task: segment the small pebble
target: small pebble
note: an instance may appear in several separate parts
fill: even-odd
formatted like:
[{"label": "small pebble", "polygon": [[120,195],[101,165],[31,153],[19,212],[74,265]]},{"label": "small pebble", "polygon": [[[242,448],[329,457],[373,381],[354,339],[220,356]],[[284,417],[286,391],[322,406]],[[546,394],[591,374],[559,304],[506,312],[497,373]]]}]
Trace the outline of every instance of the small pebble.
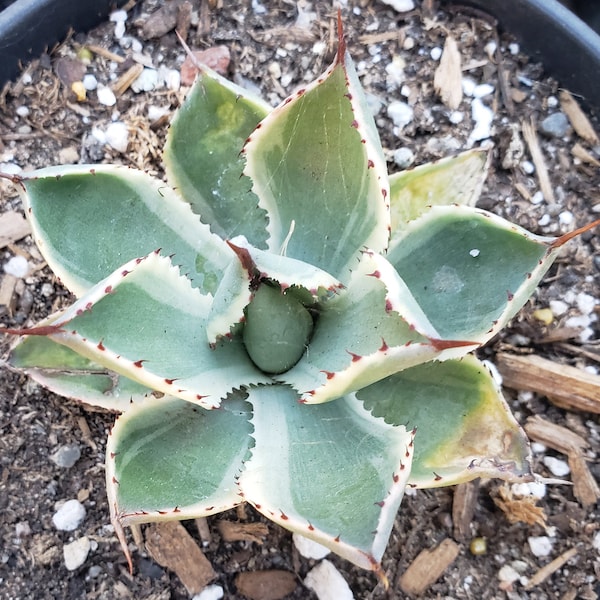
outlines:
[{"label": "small pebble", "polygon": [[520,47],[518,43],[510,43],[508,46],[509,51],[513,56],[519,54],[520,50]]},{"label": "small pebble", "polygon": [[493,132],[491,130],[494,117],[494,113],[491,108],[487,107],[479,98],[474,98],[471,105],[472,120],[476,123],[469,137],[470,144],[489,138]]},{"label": "small pebble", "polygon": [[80,157],[77,147],[73,146],[66,146],[68,147],[61,148],[58,153],[59,164],[74,164],[78,162]]},{"label": "small pebble", "polygon": [[462,89],[465,96],[472,97],[475,89],[477,87],[477,83],[473,79],[469,77],[464,77],[461,81]]},{"label": "small pebble", "polygon": [[294,532],[293,537],[293,541],[296,548],[303,557],[319,560],[330,554],[330,550],[321,544]]},{"label": "small pebble", "polygon": [[116,99],[115,95],[112,90],[108,87],[104,85],[98,85],[97,90],[97,94],[98,102],[103,105],[108,106],[114,106],[116,103]]},{"label": "small pebble", "polygon": [[512,566],[508,565],[504,565],[498,572],[498,576],[499,580],[508,583],[513,583],[519,579],[520,575]]},{"label": "small pebble", "polygon": [[122,22],[126,22],[127,20],[127,12],[124,10],[117,10],[112,12],[109,16],[109,21],[117,23]]},{"label": "small pebble", "polygon": [[600,531],[598,531],[594,536],[592,543],[593,547],[600,553]]},{"label": "small pebble", "polygon": [[102,572],[102,568],[98,565],[94,565],[89,568],[88,573],[88,577],[92,579],[93,579],[99,576]]},{"label": "small pebble", "polygon": [[67,444],[62,446],[49,457],[57,466],[65,468],[71,468],[78,461],[81,456],[81,451],[78,444]]},{"label": "small pebble", "polygon": [[554,476],[559,477],[564,477],[570,473],[570,468],[567,462],[552,456],[546,456],[542,459],[544,464]]},{"label": "small pebble", "polygon": [[84,87],[86,90],[91,91],[96,90],[98,86],[98,82],[96,78],[93,74],[86,74],[83,78],[83,83]]},{"label": "small pebble", "polygon": [[221,600],[224,596],[224,592],[223,588],[219,585],[212,584],[206,587],[199,593],[193,596],[191,600]]},{"label": "small pebble", "polygon": [[406,63],[402,57],[395,55],[390,63],[387,64],[385,68],[386,74],[386,83],[389,91],[392,91],[404,83],[406,76],[404,70],[406,66]]},{"label": "small pebble", "polygon": [[387,111],[395,126],[401,129],[412,121],[413,117],[413,109],[406,103],[399,101],[392,101],[389,105]]},{"label": "small pebble", "polygon": [[493,59],[497,49],[497,45],[495,41],[490,41],[485,45],[484,49],[486,53],[490,59]]},{"label": "small pebble", "polygon": [[15,524],[15,534],[17,538],[20,538],[28,536],[31,534],[31,529],[29,523],[26,521],[22,521]]},{"label": "small pebble", "polygon": [[546,485],[543,483],[535,481],[535,482],[513,484],[511,487],[511,491],[512,491],[514,495],[524,497],[531,496],[538,499],[545,497],[546,493]]},{"label": "small pebble", "polygon": [[528,542],[531,552],[537,557],[544,557],[548,556],[552,552],[553,544],[552,540],[547,536],[532,536],[528,538]]},{"label": "small pebble", "polygon": [[531,161],[525,160],[520,163],[521,170],[522,170],[524,174],[530,175],[534,173],[535,171],[535,167],[534,165]]},{"label": "small pebble", "polygon": [[414,0],[380,0],[385,4],[389,5],[395,10],[399,12],[407,12],[413,10],[415,6]]},{"label": "small pebble", "polygon": [[411,166],[415,160],[415,156],[413,151],[409,148],[405,147],[401,147],[394,151],[393,156],[394,162],[400,169],[405,169]]},{"label": "small pebble", "polygon": [[561,224],[565,225],[569,225],[573,223],[574,221],[574,216],[572,212],[568,211],[563,211],[558,215],[558,219]]},{"label": "small pebble", "polygon": [[449,120],[451,123],[456,125],[461,123],[464,119],[464,115],[462,112],[458,111],[453,111],[449,116]]},{"label": "small pebble", "polygon": [[591,314],[595,309],[596,303],[597,305],[597,300],[592,296],[583,292],[576,295],[576,303],[579,310],[582,314],[587,315]]},{"label": "small pebble", "polygon": [[30,113],[30,109],[26,106],[18,106],[15,111],[18,116],[23,117],[27,117]]},{"label": "small pebble", "polygon": [[430,56],[432,60],[437,61],[441,58],[442,54],[442,48],[438,47],[433,47],[430,52]]},{"label": "small pebble", "polygon": [[545,453],[547,449],[546,445],[543,444],[539,442],[532,442],[531,444],[531,448],[532,452],[536,454],[540,454]]},{"label": "small pebble", "polygon": [[127,149],[129,138],[129,132],[126,124],[122,122],[118,121],[110,124],[107,128],[105,133],[106,139],[106,143],[116,150],[122,153],[125,153]]},{"label": "small pebble", "polygon": [[479,256],[480,254],[480,250],[475,248],[469,251],[470,256],[474,257],[474,258]]},{"label": "small pebble", "polygon": [[11,258],[4,264],[3,269],[5,273],[19,278],[24,278],[27,274],[29,270],[29,265],[27,259],[22,256],[18,255]]},{"label": "small pebble", "polygon": [[57,511],[52,518],[53,523],[56,528],[61,531],[73,531],[82,523],[85,517],[86,513],[85,507],[76,499],[72,499],[65,502]]},{"label": "small pebble", "polygon": [[494,93],[495,89],[493,85],[485,83],[486,84],[480,84],[475,87],[473,91],[473,97],[478,98],[482,98],[489,95]]},{"label": "small pebble", "polygon": [[531,199],[532,204],[539,204],[543,202],[544,200],[544,196],[542,191],[538,189],[533,195]]},{"label": "small pebble", "polygon": [[88,556],[90,549],[90,542],[89,537],[85,536],[64,545],[63,550],[64,561],[67,570],[74,571],[84,564]]},{"label": "small pebble", "polygon": [[570,125],[567,116],[562,112],[555,112],[544,119],[540,122],[539,127],[540,131],[547,136],[555,138],[563,138],[568,132]]},{"label": "small pebble", "polygon": [[136,93],[152,91],[157,87],[158,81],[158,72],[156,69],[144,68],[140,75],[133,81],[131,85],[131,89]]},{"label": "small pebble", "polygon": [[309,571],[304,581],[305,586],[314,591],[319,600],[353,600],[354,596],[348,584],[341,574],[331,562],[325,559]]}]

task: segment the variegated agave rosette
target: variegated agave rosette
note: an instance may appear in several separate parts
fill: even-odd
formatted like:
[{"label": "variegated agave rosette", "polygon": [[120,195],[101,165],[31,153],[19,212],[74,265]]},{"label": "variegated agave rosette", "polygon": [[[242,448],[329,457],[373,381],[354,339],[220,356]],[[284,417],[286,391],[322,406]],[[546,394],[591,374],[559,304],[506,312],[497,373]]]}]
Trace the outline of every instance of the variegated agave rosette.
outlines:
[{"label": "variegated agave rosette", "polygon": [[205,67],[173,121],[164,154],[168,183],[119,165],[83,165],[52,167],[12,179],[20,189],[36,242],[52,270],[78,298],[73,305],[30,329],[10,331],[23,334],[6,361],[58,394],[121,412],[109,437],[105,463],[112,521],[126,552],[124,525],[212,515],[247,501],[270,520],[321,543],[357,565],[377,571],[406,485],[421,488],[451,485],[478,477],[531,480],[528,442],[487,370],[470,352],[487,343],[523,305],[567,239],[539,237],[474,206],[485,177],[487,155],[476,150],[388,177],[383,151],[356,73],[341,35],[337,55],[327,72],[274,109]]}]

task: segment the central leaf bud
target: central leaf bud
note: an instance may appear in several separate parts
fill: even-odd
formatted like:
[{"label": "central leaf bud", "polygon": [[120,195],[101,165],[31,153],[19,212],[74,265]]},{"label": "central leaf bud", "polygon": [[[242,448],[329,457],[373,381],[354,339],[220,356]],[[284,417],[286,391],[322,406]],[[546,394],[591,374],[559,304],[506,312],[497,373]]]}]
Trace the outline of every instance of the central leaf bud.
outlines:
[{"label": "central leaf bud", "polygon": [[263,283],[257,290],[246,310],[246,318],[243,334],[243,339],[248,355],[257,367],[264,372],[271,374],[283,373],[295,365],[304,354],[314,326],[314,322],[310,312],[291,289],[284,294],[279,287],[268,283]]}]

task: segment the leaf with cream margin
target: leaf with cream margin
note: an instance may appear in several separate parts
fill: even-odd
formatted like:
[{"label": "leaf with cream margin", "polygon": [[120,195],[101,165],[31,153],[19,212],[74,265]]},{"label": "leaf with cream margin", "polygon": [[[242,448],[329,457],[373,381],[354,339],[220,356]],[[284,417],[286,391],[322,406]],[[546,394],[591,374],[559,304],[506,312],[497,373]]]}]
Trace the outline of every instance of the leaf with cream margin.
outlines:
[{"label": "leaf with cream margin", "polygon": [[[123,412],[133,403],[144,401],[152,394],[153,390],[107,368],[44,336],[25,336],[11,349],[6,358],[7,364],[12,367],[23,371],[34,380],[53,392],[89,405],[113,411]],[[57,315],[37,325],[40,326],[50,325]]]},{"label": "leaf with cream margin", "polygon": [[16,182],[22,197],[36,243],[52,270],[73,293],[80,296],[125,263],[160,248],[165,255],[170,255],[194,285],[206,293],[214,292],[223,270],[234,256],[225,243],[208,229],[174,191],[164,183],[140,171],[113,165],[69,165],[43,169],[19,178]]},{"label": "leaf with cream margin", "polygon": [[479,198],[489,167],[489,153],[478,149],[473,149],[451,157],[448,157],[389,175],[390,187],[391,237],[390,247],[394,246],[406,224],[428,210],[429,206],[438,205],[462,204],[474,207]]},{"label": "leaf with cream margin", "polygon": [[264,210],[258,207],[258,199],[251,190],[253,184],[246,176],[242,176],[244,161],[240,154],[246,139],[271,109],[268,104],[203,65],[195,84],[185,101],[175,115],[168,133],[163,157],[169,182],[176,187],[204,223],[209,224],[212,231],[227,240],[242,234],[256,247],[266,247],[267,231],[267,218]]},{"label": "leaf with cream margin", "polygon": [[247,162],[245,173],[253,180],[253,189],[268,215],[269,247],[271,252],[278,253],[284,246],[288,257],[300,260],[324,270],[345,283],[364,245],[379,251],[386,249],[389,233],[388,182],[386,164],[373,119],[350,58],[341,39],[335,61],[323,75],[297,92],[272,111],[252,134],[243,149]]},{"label": "leaf with cream margin", "polygon": [[[169,258],[153,253],[144,258],[131,261],[88,292],[85,296],[63,312],[53,323],[47,334],[51,339],[71,348],[90,359],[157,391],[211,408],[219,405],[221,399],[234,387],[252,383],[265,383],[271,380],[253,366],[240,340],[222,341],[211,349],[206,338],[206,321],[212,301],[210,296],[203,295],[188,282],[172,264]],[[29,334],[36,334],[35,327]]]},{"label": "leaf with cream margin", "polygon": [[141,405],[136,405],[118,418],[108,438],[106,454],[106,480],[111,518],[124,551],[129,559],[123,526],[165,520],[196,518],[222,512],[242,502],[237,485],[237,480],[251,444],[250,406],[243,400],[244,394],[237,392],[224,400],[219,410],[206,410],[191,403],[169,397],[151,400]]},{"label": "leaf with cream margin", "polygon": [[471,355],[459,360],[435,361],[405,370],[358,391],[356,396],[372,414],[391,424],[400,424],[416,429],[413,464],[408,484],[412,487],[426,488],[453,485],[480,477],[489,478],[493,477],[515,482],[532,481],[530,448],[526,435],[512,415],[500,389],[483,363]]},{"label": "leaf with cream margin", "polygon": [[297,394],[286,386],[260,386],[250,388],[248,400],[253,407],[252,425],[255,444],[239,480],[240,489],[244,498],[268,518],[284,527],[316,541],[357,565],[381,573],[380,561],[386,546],[410,470],[413,447],[413,434],[401,426],[393,427],[371,416],[359,402],[349,396],[333,402],[316,406],[299,405]]}]

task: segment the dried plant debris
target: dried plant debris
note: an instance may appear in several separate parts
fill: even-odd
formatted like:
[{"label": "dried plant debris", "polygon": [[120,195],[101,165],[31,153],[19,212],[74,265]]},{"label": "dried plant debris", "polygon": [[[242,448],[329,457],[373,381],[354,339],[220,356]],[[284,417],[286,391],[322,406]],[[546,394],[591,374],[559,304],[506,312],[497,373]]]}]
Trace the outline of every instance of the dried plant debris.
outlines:
[{"label": "dried plant debris", "polygon": [[[409,13],[401,13],[377,0],[349,0],[342,9],[349,44],[382,135],[390,171],[438,158],[470,146],[493,146],[491,168],[480,205],[541,234],[559,235],[592,221],[600,215],[598,120],[581,112],[581,103],[544,75],[543,68],[521,53],[517,42],[499,34],[489,20],[437,12],[434,2],[418,3]],[[160,152],[171,113],[183,100],[190,75],[181,70],[187,55],[173,32],[177,28],[194,52],[230,53],[222,72],[275,104],[324,69],[332,58],[336,11],[330,3],[256,1],[232,4],[217,0],[133,1],[90,35],[76,34],[52,53],[35,59],[0,95],[0,171],[14,173],[65,162],[119,162],[162,175]],[[515,391],[506,393],[522,424],[534,415],[577,434],[586,444],[554,449],[557,440],[572,439],[562,431],[534,444],[535,470],[547,474],[544,458],[555,451],[566,455],[573,485],[548,486],[541,498],[499,490],[490,503],[483,483],[474,498],[455,507],[461,520],[456,536],[485,536],[489,551],[476,557],[445,542],[450,552],[437,562],[439,576],[426,582],[426,597],[497,598],[498,558],[522,570],[508,586],[522,596],[525,583],[541,598],[590,597],[587,578],[598,573],[597,489],[600,424],[591,407],[598,394],[578,392],[580,383],[598,376],[600,238],[590,233],[566,250],[533,301],[514,320],[507,333],[481,353],[493,361],[499,348],[530,362],[519,370],[533,380],[535,357],[543,358],[548,372],[574,376],[544,388],[542,371],[535,386],[504,379]],[[59,400],[3,369],[0,399],[0,576],[6,596],[40,598],[190,598],[184,583],[140,550],[133,578],[128,575],[118,544],[107,524],[102,464],[105,434],[114,419]],[[20,203],[10,184],[0,179],[2,259],[4,269],[0,286],[0,316],[3,325],[17,325],[39,320],[62,306],[67,294],[51,276],[24,229]],[[235,579],[240,573],[283,572],[291,600],[317,598],[302,582],[315,563],[294,553],[290,535],[273,526],[263,541],[223,541],[216,520],[207,519],[199,536],[194,526],[185,529],[217,577],[210,588],[232,600],[243,600]],[[382,565],[391,583],[398,582],[412,559],[452,533],[452,491],[440,489],[406,497]],[[67,572],[62,549],[71,540],[50,523],[56,502],[79,497],[88,514],[72,537],[88,537],[93,543],[84,564]],[[527,538],[575,507],[581,512],[555,534],[552,557],[568,561],[569,574],[540,572],[539,560],[526,552]],[[406,598],[398,584],[385,591],[373,576],[331,558],[358,599]],[[73,467],[59,467],[47,459],[63,445],[80,442],[82,456]],[[262,521],[250,508],[245,515],[227,516],[262,540]],[[526,142],[522,122],[533,128],[536,142]],[[577,431],[567,419],[572,410],[582,415]],[[533,316],[536,311],[549,309],[544,321]],[[17,274],[6,274],[12,259]],[[85,416],[90,434],[79,427]]]}]

